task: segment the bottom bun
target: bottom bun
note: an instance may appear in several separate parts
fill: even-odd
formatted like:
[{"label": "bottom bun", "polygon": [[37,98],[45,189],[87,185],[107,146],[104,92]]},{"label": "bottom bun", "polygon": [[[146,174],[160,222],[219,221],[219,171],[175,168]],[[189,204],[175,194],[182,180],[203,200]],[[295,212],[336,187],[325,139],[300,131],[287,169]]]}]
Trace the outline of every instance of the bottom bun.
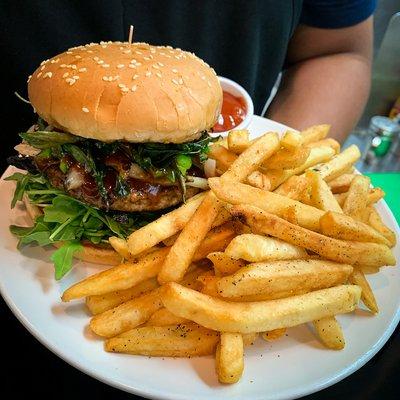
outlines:
[{"label": "bottom bun", "polygon": [[[97,246],[92,244],[82,243],[83,249],[79,251],[74,254],[74,258],[87,262],[103,265],[111,265],[109,266],[119,265],[122,261],[122,257],[111,247],[105,247]],[[42,210],[34,204],[30,203],[28,197],[24,195],[23,201],[25,205],[26,210],[33,222],[36,218],[42,214]],[[58,242],[53,244],[56,248],[62,247],[62,242]]]}]

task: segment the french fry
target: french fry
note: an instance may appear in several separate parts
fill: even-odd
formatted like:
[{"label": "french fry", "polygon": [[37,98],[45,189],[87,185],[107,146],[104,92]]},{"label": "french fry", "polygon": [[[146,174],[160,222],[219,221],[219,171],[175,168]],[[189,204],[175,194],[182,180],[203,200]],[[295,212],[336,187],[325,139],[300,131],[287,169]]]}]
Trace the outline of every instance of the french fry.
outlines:
[{"label": "french fry", "polygon": [[134,329],[119,336],[106,341],[105,346],[105,350],[111,352],[117,352],[150,356],[171,357],[188,357],[208,355],[214,354],[219,338],[219,333],[202,327],[196,324],[189,323],[176,325],[159,327],[142,327]]},{"label": "french fry", "polygon": [[237,259],[231,257],[224,252],[213,252],[209,254],[208,253],[207,257],[213,264],[215,272],[215,275],[220,276],[230,275],[246,265],[246,261]]},{"label": "french fry", "polygon": [[[160,284],[171,281],[180,281],[184,275],[191,261],[196,250],[207,233],[221,208],[221,203],[212,192],[208,192],[203,201],[187,223],[179,236],[171,248],[158,276]],[[239,156],[221,178],[225,181],[239,181],[243,180],[262,163],[265,159],[269,157],[278,149],[279,143],[278,137],[276,133],[268,133],[261,137]]]},{"label": "french fry", "polygon": [[349,191],[343,206],[343,212],[347,215],[354,217],[352,218],[360,219],[360,215],[367,206],[368,202],[368,195],[370,183],[370,179],[366,176],[358,175],[353,180],[350,186]]},{"label": "french fry", "polygon": [[62,301],[66,302],[83,297],[94,295],[99,295],[120,290],[128,289],[148,279],[155,277],[158,273],[165,258],[170,248],[162,248],[130,262],[126,262],[120,265],[90,276],[82,281],[75,284],[65,291],[62,297]]},{"label": "french fry", "polygon": [[181,233],[172,246],[163,264],[158,276],[160,284],[171,281],[180,281],[183,277],[198,247],[210,229],[213,222],[220,210],[221,203],[212,192],[208,192],[199,207],[186,224]]},{"label": "french fry", "polygon": [[112,337],[141,325],[149,319],[153,313],[162,308],[160,293],[161,288],[157,288],[141,296],[124,303],[112,309],[106,311],[93,317],[90,322],[90,327],[93,332],[100,336],[107,337]]},{"label": "french fry", "polygon": [[301,227],[290,223],[274,215],[252,206],[240,205],[242,206],[234,206],[231,211],[232,215],[249,225],[255,233],[267,234],[298,246],[303,247],[316,253],[323,257],[333,261],[359,266],[360,268],[369,267],[375,268],[387,265],[395,265],[396,262],[394,256],[388,247],[382,244],[344,241],[328,237]]},{"label": "french fry", "polygon": [[254,343],[257,339],[259,335],[259,333],[257,332],[252,332],[254,333],[250,333],[242,334],[242,337],[244,346],[246,346],[253,345]]},{"label": "french fry", "polygon": [[328,147],[317,147],[311,149],[310,153],[306,161],[301,165],[295,168],[282,170],[282,169],[269,170],[264,172],[265,177],[269,179],[270,183],[270,190],[274,190],[276,188],[284,182],[289,178],[294,175],[300,174],[307,169],[316,165],[322,162],[325,162],[329,160],[334,156],[335,152],[332,148]]},{"label": "french fry", "polygon": [[260,171],[253,171],[247,178],[247,182],[251,185],[257,188],[267,191],[271,190],[271,181],[269,177]]},{"label": "french fry", "polygon": [[128,259],[130,256],[126,240],[116,237],[110,237],[109,240],[110,245],[112,246],[117,253],[121,255],[124,259]]},{"label": "french fry", "polygon": [[314,326],[317,334],[321,340],[324,345],[329,348],[335,350],[339,350],[343,349],[345,345],[345,341],[342,329],[339,323],[334,316],[330,316],[313,321]]},{"label": "french fry", "polygon": [[353,272],[350,276],[349,281],[350,282],[359,286],[362,290],[361,295],[361,299],[365,305],[372,313],[377,314],[379,311],[378,305],[372,290],[363,272],[359,269],[355,268]]},{"label": "french fry", "polygon": [[[371,205],[375,203],[384,197],[385,195],[384,191],[380,188],[372,188],[371,190],[370,188],[367,198],[367,205]],[[343,193],[339,193],[334,195],[340,206],[343,207],[343,206],[348,195],[348,191]]]},{"label": "french fry", "polygon": [[284,133],[284,134],[280,142],[280,145],[284,148],[288,150],[292,150],[292,151],[299,147],[303,144],[303,139],[302,135],[298,132],[297,132],[289,130]]},{"label": "french fry", "polygon": [[203,275],[198,278],[198,281],[202,284],[201,293],[224,300],[234,302],[255,302],[269,300],[273,300],[277,298],[286,297],[288,293],[283,293],[281,296],[267,293],[263,293],[253,294],[227,298],[220,295],[218,287],[219,277],[207,275]]},{"label": "french fry", "polygon": [[310,154],[310,148],[304,146],[300,146],[294,150],[280,149],[272,156],[266,161],[261,166],[262,170],[265,169],[291,169],[299,167],[305,163]]},{"label": "french fry", "polygon": [[352,174],[343,174],[332,180],[328,183],[328,184],[333,194],[346,192],[348,191],[351,184],[351,183],[356,175]]},{"label": "french fry", "polygon": [[315,125],[308,128],[300,132],[300,133],[302,137],[302,142],[303,144],[307,144],[318,141],[325,138],[327,135],[330,129],[330,125],[324,124],[320,125]]},{"label": "french fry", "polygon": [[268,294],[270,300],[308,292],[341,284],[346,282],[353,269],[351,265],[343,264],[322,260],[291,260],[289,261],[273,261],[261,263],[250,264],[242,268],[232,275],[220,278],[217,284],[217,290],[220,295],[227,298],[259,294],[263,293]]},{"label": "french fry", "polygon": [[336,178],[344,173],[360,158],[361,154],[357,146],[356,145],[352,145],[334,157],[329,161],[319,165],[313,166],[313,170],[319,173],[324,180],[328,182]]},{"label": "french fry", "polygon": [[368,222],[369,225],[378,232],[382,235],[389,241],[390,247],[391,247],[395,246],[396,242],[396,237],[395,233],[386,226],[383,222],[380,216],[374,207],[370,206],[369,208],[370,210]]},{"label": "french fry", "polygon": [[216,169],[223,173],[229,169],[233,162],[237,159],[237,155],[221,145],[217,144],[213,144],[210,148],[210,150],[208,154],[208,158],[214,159],[216,162]]},{"label": "french fry", "polygon": [[312,205],[319,209],[327,211],[334,211],[338,213],[343,213],[341,208],[336,199],[332,193],[329,187],[319,174],[314,171],[310,170],[306,172],[306,177],[309,181],[311,188],[310,195],[310,201]]},{"label": "french fry", "polygon": [[315,208],[272,192],[261,190],[245,184],[240,183],[222,182],[220,178],[209,178],[210,189],[215,193],[217,197],[226,202],[232,204],[250,204],[263,209],[271,213],[281,216],[286,211],[289,206],[296,206],[299,210],[298,221],[301,226],[318,231],[319,229],[319,219],[325,213]]},{"label": "french fry", "polygon": [[235,259],[242,259],[251,262],[259,262],[269,260],[286,260],[308,258],[307,252],[303,249],[297,246],[294,246],[278,239],[252,234],[244,234],[235,237],[229,244],[225,250],[225,254]]},{"label": "french fry", "polygon": [[309,143],[308,142],[307,147],[312,148],[316,147],[320,147],[325,146],[330,147],[334,150],[336,154],[340,153],[340,151],[341,147],[339,142],[334,139],[330,138],[326,138],[315,142]]},{"label": "french fry", "polygon": [[135,231],[129,236],[127,242],[128,250],[131,256],[137,255],[179,232],[186,224],[202,202],[206,194],[202,193],[197,195],[178,208],[162,216],[154,221]]},{"label": "french fry", "polygon": [[91,313],[94,315],[96,315],[113,308],[123,303],[133,299],[142,295],[159,286],[157,279],[154,277],[141,282],[131,288],[126,289],[107,293],[100,295],[87,296],[86,301],[86,305]]},{"label": "french fry", "polygon": [[361,242],[369,242],[378,243],[390,246],[389,240],[384,236],[368,225],[356,220],[350,220],[341,214],[333,212],[327,212],[321,217],[320,222],[321,233],[328,236],[340,239]]},{"label": "french fry", "polygon": [[143,325],[146,326],[165,326],[176,325],[189,322],[187,319],[179,317],[171,313],[168,309],[164,308],[161,308],[153,314],[152,315],[148,321]]},{"label": "french fry", "polygon": [[251,145],[251,143],[249,139],[249,132],[246,130],[233,130],[229,132],[227,140],[228,142],[228,146],[229,150],[236,154],[240,154],[245,150]]},{"label": "french fry", "polygon": [[353,311],[359,302],[361,290],[357,285],[344,285],[316,291],[302,295],[276,300],[247,303],[236,303],[223,301],[186,288],[176,283],[171,282],[165,285],[161,294],[163,305],[176,315],[192,320],[205,327],[222,332],[235,332],[242,333],[261,332],[290,327],[325,317]]},{"label": "french fry", "polygon": [[276,189],[275,188],[274,193],[287,197],[294,200],[301,200],[303,193],[307,190],[309,182],[304,176],[300,176],[294,175],[287,180],[281,185]]},{"label": "french fry", "polygon": [[269,331],[263,332],[261,333],[261,337],[266,341],[271,342],[269,341],[274,341],[279,339],[283,336],[284,336],[287,331],[287,329],[285,328],[279,328],[281,329],[277,329]]},{"label": "french fry", "polygon": [[[111,292],[130,288],[147,279],[155,277],[159,272],[163,262],[170,248],[166,247],[157,250],[129,263],[125,263],[93,275],[75,284],[65,291],[62,297],[62,301],[69,301],[83,297],[94,295],[100,295]],[[196,252],[193,259],[194,262],[204,258],[211,252],[224,250],[227,245],[235,235],[235,225],[232,223],[227,223],[219,227],[213,229],[205,238]]]},{"label": "french fry", "polygon": [[218,380],[222,383],[235,383],[239,381],[242,375],[244,367],[244,348],[242,335],[239,333],[229,333],[225,332],[220,334],[220,342],[217,346],[216,353],[216,371],[218,376]]}]

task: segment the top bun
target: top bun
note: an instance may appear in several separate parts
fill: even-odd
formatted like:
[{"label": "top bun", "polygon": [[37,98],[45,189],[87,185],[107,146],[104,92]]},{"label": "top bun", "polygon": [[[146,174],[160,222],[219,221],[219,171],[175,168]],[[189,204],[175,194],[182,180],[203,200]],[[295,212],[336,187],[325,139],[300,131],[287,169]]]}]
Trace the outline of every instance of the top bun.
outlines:
[{"label": "top bun", "polygon": [[191,141],[199,137],[202,131],[210,129],[215,123],[219,115],[222,102],[222,90],[214,70],[193,54],[167,46],[152,46],[145,43],[101,42],[76,47],[42,62],[40,66],[29,79],[28,90],[30,100],[37,113],[50,124],[73,134],[106,142],[121,140],[132,142],[153,142],[176,143]]}]

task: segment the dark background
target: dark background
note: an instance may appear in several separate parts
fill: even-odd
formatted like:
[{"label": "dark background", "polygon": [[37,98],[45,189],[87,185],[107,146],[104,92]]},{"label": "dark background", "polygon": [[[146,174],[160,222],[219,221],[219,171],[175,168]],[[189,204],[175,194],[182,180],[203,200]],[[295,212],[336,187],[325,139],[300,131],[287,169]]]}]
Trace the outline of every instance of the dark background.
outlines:
[{"label": "dark background", "polygon": [[[182,16],[175,12],[179,1],[171,1],[171,12],[168,18],[169,26],[163,26],[166,17],[161,14],[159,23],[155,24],[137,16],[147,7],[155,14],[160,1],[97,1],[93,0],[79,1],[0,1],[0,35],[2,102],[0,116],[2,123],[2,143],[0,147],[0,169],[4,170],[6,166],[5,156],[12,153],[12,148],[18,141],[17,132],[25,130],[33,123],[35,118],[30,106],[19,101],[12,94],[15,90],[26,97],[26,79],[42,60],[63,51],[68,47],[100,40],[122,40],[126,38],[128,24],[133,22],[137,31],[135,39],[175,45],[192,51],[206,39],[200,34],[191,34],[171,28]],[[16,319],[1,298],[0,309],[3,344],[1,348],[3,369],[2,393],[13,393],[13,398],[38,396],[42,399],[58,398],[57,400],[88,397],[99,399],[121,400],[135,397],[107,386],[85,375],[67,364],[42,346]],[[400,394],[398,380],[400,376],[399,358],[400,352],[400,336],[398,328],[394,335],[379,353],[359,371],[332,387],[306,398],[310,400],[323,399],[398,399]],[[232,59],[219,55],[217,49],[212,46],[199,55],[209,61],[214,59],[218,65],[217,72],[241,82],[248,90],[254,89],[254,77],[257,72],[248,65],[231,67]],[[245,35],[251,36],[256,27],[242,25],[241,20],[245,12],[248,19],[253,18],[251,7],[246,7],[231,20],[232,33],[219,32],[230,43],[238,42]],[[196,9],[194,13],[200,21],[203,13],[209,15],[207,26],[198,26],[198,31],[217,29],[221,2],[228,6],[237,4],[264,3],[250,0],[246,2],[221,0],[210,9]],[[281,7],[279,11],[294,20],[298,17],[298,2],[274,2]],[[279,51],[274,59],[275,70],[267,71],[272,78],[283,62]],[[193,6],[200,3],[195,1],[187,2],[186,16],[192,14]],[[196,23],[195,17],[191,15],[185,26]],[[278,48],[285,47],[285,43],[275,43]],[[270,78],[271,82],[263,82],[268,88],[274,79]],[[266,35],[274,35],[270,30]],[[269,15],[273,22],[275,16]],[[307,368],[307,360],[303,368]],[[266,385],[268,375],[266,370]]]}]

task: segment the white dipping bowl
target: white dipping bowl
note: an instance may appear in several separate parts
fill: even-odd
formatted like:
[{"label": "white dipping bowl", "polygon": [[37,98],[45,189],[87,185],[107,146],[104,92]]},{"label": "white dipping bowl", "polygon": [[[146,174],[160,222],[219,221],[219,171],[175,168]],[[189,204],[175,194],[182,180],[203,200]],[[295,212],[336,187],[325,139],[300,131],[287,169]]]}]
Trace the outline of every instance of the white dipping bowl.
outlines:
[{"label": "white dipping bowl", "polygon": [[[245,104],[246,110],[246,116],[244,120],[240,124],[234,128],[235,130],[246,129],[249,125],[253,117],[254,113],[254,107],[253,102],[248,92],[240,85],[234,81],[224,77],[218,76],[223,91],[227,92],[233,95],[233,96],[243,98]],[[218,132],[219,135],[224,135],[228,133],[228,132]]]}]

